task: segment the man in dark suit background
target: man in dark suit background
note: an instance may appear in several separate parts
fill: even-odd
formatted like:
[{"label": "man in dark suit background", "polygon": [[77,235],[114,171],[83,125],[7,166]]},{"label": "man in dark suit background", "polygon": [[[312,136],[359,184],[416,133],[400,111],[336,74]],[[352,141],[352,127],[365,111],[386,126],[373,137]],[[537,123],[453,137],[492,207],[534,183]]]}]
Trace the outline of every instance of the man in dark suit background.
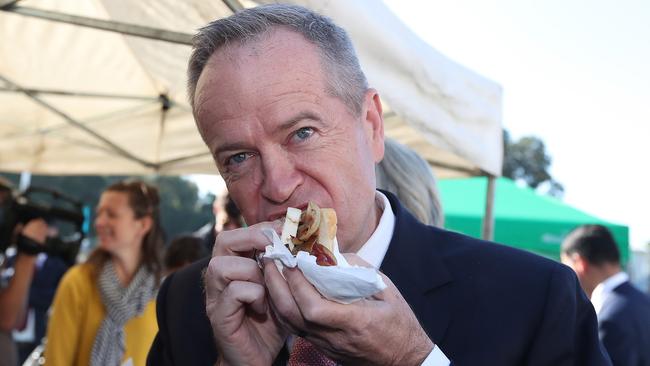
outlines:
[{"label": "man in dark suit background", "polygon": [[[218,234],[211,262],[201,261],[166,278],[158,297],[159,331],[149,355],[148,365],[213,364],[247,365],[298,364],[309,359],[322,365],[333,360],[351,364],[456,365],[609,365],[598,340],[594,312],[570,268],[521,251],[423,225],[404,209],[392,194],[375,190],[374,165],[383,158],[384,140],[380,98],[376,90],[369,88],[347,34],[328,19],[298,6],[272,5],[241,11],[232,16],[209,24],[196,35],[189,70],[189,94],[197,125],[249,227]],[[298,270],[284,269],[284,279],[273,264],[259,268],[253,254],[269,244],[261,229],[278,229],[288,207],[304,208],[310,199],[322,207],[334,207],[338,217],[337,243],[350,262],[381,269],[388,288],[372,297],[345,306],[324,299]]]},{"label": "man in dark suit background", "polygon": [[573,230],[565,239],[562,245],[562,261],[574,269],[586,294],[590,297],[596,312],[599,326],[599,335],[614,365],[650,365],[650,298],[632,285],[626,273],[622,271],[619,250],[610,231],[602,225],[584,225]]}]

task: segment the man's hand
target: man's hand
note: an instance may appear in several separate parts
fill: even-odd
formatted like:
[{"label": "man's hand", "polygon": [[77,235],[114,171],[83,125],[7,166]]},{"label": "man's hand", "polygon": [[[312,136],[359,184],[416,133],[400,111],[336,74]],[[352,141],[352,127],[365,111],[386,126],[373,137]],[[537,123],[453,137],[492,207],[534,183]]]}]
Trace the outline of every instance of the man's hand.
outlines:
[{"label": "man's hand", "polygon": [[262,272],[253,256],[255,250],[264,250],[265,246],[270,244],[268,238],[262,233],[261,228],[272,228],[277,230],[275,223],[261,223],[250,227],[221,232],[217,237],[211,260],[205,276],[206,292],[206,311],[211,323],[222,364],[237,365],[270,365],[284,345],[288,333],[279,326],[268,305]]},{"label": "man's hand", "polygon": [[[412,365],[420,365],[433,349],[434,344],[428,337],[410,308],[390,279],[381,274],[388,288],[369,299],[365,299],[346,305],[333,302],[323,298],[298,269],[284,269],[285,281],[274,265],[265,265],[264,275],[273,307],[283,325],[293,333],[303,336],[318,347],[331,358],[353,364]],[[346,259],[352,264],[371,266],[357,256],[346,254]]]},{"label": "man's hand", "polygon": [[44,245],[47,237],[48,227],[47,223],[42,219],[35,219],[30,221],[20,230],[21,234],[38,243]]}]

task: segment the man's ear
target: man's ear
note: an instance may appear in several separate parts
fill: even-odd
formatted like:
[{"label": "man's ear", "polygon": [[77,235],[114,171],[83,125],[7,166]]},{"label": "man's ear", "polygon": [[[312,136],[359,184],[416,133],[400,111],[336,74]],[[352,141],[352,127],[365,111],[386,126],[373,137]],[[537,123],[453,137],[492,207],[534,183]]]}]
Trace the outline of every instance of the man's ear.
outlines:
[{"label": "man's ear", "polygon": [[590,270],[590,265],[588,261],[578,253],[574,253],[572,256],[572,260],[574,261],[574,266],[576,273],[582,275],[586,273]]},{"label": "man's ear", "polygon": [[363,121],[372,151],[375,163],[381,161],[384,155],[384,130],[382,108],[381,101],[378,92],[374,89],[370,89],[366,92],[365,99],[365,107]]}]

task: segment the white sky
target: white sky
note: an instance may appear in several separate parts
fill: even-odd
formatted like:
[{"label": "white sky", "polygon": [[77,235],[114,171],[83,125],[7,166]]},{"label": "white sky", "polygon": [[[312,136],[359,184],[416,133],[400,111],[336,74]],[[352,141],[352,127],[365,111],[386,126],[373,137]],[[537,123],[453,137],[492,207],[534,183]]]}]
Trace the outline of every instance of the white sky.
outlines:
[{"label": "white sky", "polygon": [[542,1],[520,0],[385,0],[386,4],[425,41],[450,58],[499,83],[503,89],[503,123],[515,139],[524,135],[537,135],[543,140],[553,160],[551,174],[565,186],[564,202],[598,217],[630,226],[631,245],[638,248],[650,241],[650,61],[650,0],[548,0]]},{"label": "white sky", "polygon": [[[553,160],[551,173],[565,188],[564,201],[595,216],[630,226],[631,246],[638,248],[650,241],[650,126],[650,0],[548,0],[542,1],[520,0],[385,0],[386,4],[425,41],[450,58],[499,83],[503,89],[503,124],[515,138],[534,134],[543,140]],[[195,178],[203,189],[221,186],[220,177],[201,176]]]}]

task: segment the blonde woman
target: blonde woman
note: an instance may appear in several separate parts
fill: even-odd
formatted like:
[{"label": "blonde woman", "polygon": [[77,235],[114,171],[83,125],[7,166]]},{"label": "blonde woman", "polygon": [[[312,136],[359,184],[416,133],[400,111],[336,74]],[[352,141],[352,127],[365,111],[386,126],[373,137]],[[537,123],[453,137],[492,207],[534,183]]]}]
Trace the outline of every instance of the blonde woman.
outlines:
[{"label": "blonde woman", "polygon": [[429,164],[416,152],[392,139],[386,137],[384,159],[376,165],[376,182],[377,188],[385,190],[395,194],[404,206],[422,223],[442,228],[444,223],[444,217],[440,201],[435,178]]},{"label": "blonde woman", "polygon": [[161,256],[163,241],[159,218],[159,196],[155,188],[142,182],[132,181],[113,184],[102,193],[96,212],[95,227],[99,242],[98,247],[85,263],[75,266],[66,273],[57,291],[48,327],[45,357],[47,365],[120,365],[125,363],[133,365],[145,365],[147,354],[157,330],[155,314],[155,301],[162,270]]}]

